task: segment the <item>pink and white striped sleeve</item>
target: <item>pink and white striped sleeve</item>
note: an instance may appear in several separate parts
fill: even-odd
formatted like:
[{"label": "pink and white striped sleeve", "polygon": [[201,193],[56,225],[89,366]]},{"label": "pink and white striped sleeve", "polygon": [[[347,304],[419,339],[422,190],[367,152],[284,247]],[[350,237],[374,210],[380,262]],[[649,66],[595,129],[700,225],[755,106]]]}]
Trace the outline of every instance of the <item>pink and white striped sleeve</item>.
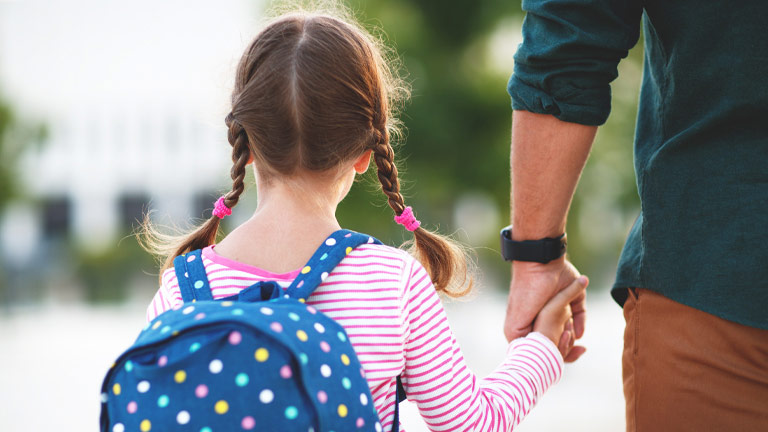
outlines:
[{"label": "pink and white striped sleeve", "polygon": [[152,320],[164,312],[171,309],[176,306],[182,304],[181,294],[176,279],[175,271],[171,268],[166,270],[163,274],[162,283],[148,307],[146,316],[148,322]]},{"label": "pink and white striped sleeve", "polygon": [[405,311],[408,330],[405,347],[405,370],[402,376],[408,400],[416,403],[424,420],[431,431],[510,431],[524,418],[547,389],[561,378],[564,360],[554,344],[542,334],[534,333],[510,343],[504,361],[487,378],[479,379],[468,369],[460,348],[449,325],[442,304],[426,271],[418,262],[414,261],[406,293]]}]

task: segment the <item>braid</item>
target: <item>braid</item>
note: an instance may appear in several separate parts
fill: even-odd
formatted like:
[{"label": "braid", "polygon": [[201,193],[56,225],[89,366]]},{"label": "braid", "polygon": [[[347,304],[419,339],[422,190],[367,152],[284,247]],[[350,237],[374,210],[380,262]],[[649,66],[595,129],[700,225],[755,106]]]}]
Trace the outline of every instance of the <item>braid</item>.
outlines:
[{"label": "braid", "polygon": [[[437,291],[453,297],[458,297],[470,293],[473,283],[473,265],[461,246],[447,238],[441,236],[422,227],[418,227],[413,233],[415,238],[404,245],[422,264],[430,276]],[[373,129],[374,143],[372,147],[374,158],[378,171],[377,175],[383,191],[388,196],[388,203],[398,217],[405,209],[404,199],[400,192],[400,187],[397,168],[394,162],[394,152],[389,141],[389,135],[384,122],[380,121],[378,126]]]},{"label": "braid", "polygon": [[388,132],[384,126],[383,130],[378,128],[374,130],[375,140],[376,143],[373,148],[374,159],[377,166],[377,175],[383,191],[388,196],[388,203],[394,211],[396,215],[400,215],[405,209],[404,200],[400,192],[400,187],[397,168],[394,162],[394,152],[389,142],[389,137]]},{"label": "braid", "polygon": [[232,190],[226,194],[224,201],[225,205],[231,209],[238,203],[240,196],[245,189],[244,180],[246,173],[246,167],[250,159],[250,151],[249,142],[246,131],[230,112],[225,118],[225,122],[228,127],[228,140],[232,148],[232,157],[233,165],[230,172],[231,177],[233,181]]}]

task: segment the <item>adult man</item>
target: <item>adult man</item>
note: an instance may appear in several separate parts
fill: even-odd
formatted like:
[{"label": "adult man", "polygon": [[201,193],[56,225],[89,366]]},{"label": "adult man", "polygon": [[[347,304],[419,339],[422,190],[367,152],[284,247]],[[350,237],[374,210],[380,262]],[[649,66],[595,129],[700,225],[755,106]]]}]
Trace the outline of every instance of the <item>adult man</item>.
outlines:
[{"label": "adult man", "polygon": [[[606,120],[610,109],[610,83],[617,75],[617,63],[637,41],[642,16],[645,36],[645,69],[639,106],[635,144],[635,168],[642,209],[623,250],[612,295],[623,306],[626,323],[623,363],[624,389],[627,406],[627,431],[768,430],[768,245],[768,60],[768,1],[750,0],[736,4],[722,2],[627,0],[523,0],[523,7],[528,13],[523,28],[524,39],[515,56],[515,70],[508,87],[514,109],[511,153],[513,208],[511,240],[550,243],[564,233],[568,207],[598,126]],[[542,304],[579,274],[563,256],[541,265],[522,254],[525,261],[514,261],[505,333],[510,340],[526,332]],[[572,303],[577,337],[584,331],[584,300]],[[573,361],[584,352],[574,348],[568,359]]]}]

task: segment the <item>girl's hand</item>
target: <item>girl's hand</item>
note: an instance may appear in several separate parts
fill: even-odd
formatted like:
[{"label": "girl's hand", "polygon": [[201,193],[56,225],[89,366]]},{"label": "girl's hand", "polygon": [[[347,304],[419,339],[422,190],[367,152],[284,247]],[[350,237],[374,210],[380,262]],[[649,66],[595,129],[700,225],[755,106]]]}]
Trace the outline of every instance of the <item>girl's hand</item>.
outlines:
[{"label": "girl's hand", "polygon": [[582,275],[548,301],[539,313],[534,322],[533,331],[541,333],[551,340],[558,348],[566,362],[570,358],[580,356],[585,351],[584,347],[574,347],[575,337],[572,311],[570,305],[573,301],[584,295],[588,282],[588,278]]}]

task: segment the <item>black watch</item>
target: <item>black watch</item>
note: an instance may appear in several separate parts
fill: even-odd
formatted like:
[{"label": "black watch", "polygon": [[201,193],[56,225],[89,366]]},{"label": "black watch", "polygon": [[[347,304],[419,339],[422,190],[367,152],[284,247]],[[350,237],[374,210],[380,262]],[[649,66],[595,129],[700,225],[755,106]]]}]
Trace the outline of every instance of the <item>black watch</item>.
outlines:
[{"label": "black watch", "polygon": [[501,249],[502,257],[507,261],[526,261],[530,262],[547,263],[564,255],[566,251],[566,247],[567,243],[565,233],[556,238],[545,238],[536,240],[512,241],[512,224],[501,230]]}]

